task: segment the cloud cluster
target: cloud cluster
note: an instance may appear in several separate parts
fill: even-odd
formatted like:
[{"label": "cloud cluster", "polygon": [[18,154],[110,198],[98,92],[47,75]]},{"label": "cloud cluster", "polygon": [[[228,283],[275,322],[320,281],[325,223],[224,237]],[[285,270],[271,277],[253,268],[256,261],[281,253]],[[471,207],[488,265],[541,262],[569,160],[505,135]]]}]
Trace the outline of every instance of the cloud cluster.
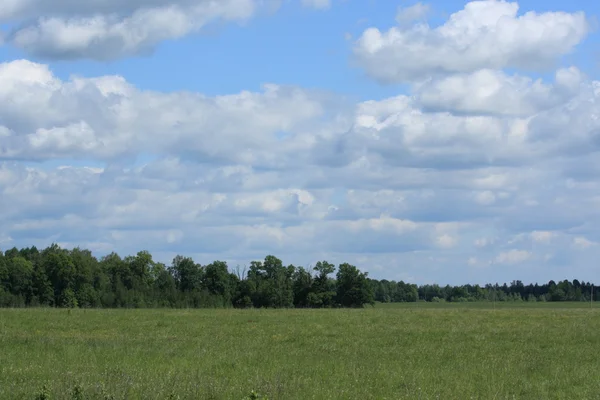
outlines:
[{"label": "cloud cluster", "polygon": [[[49,2],[44,0],[4,0],[0,6],[0,23],[9,23],[17,25],[7,36],[7,42],[35,56],[53,60],[89,59],[103,61],[152,52],[158,44],[164,41],[177,39],[197,32],[207,25],[214,22],[229,22],[242,23],[253,17],[261,10],[273,10],[279,6],[279,0],[144,0],[124,1],[106,0],[84,1],[58,0]],[[317,9],[326,9],[330,7],[330,0],[302,0],[302,5]],[[0,33],[0,45],[3,40]]]},{"label": "cloud cluster", "polygon": [[[207,97],[197,93],[162,93],[137,90],[119,76],[107,76],[91,79],[74,78],[64,83],[52,75],[47,66],[24,60],[20,60],[0,65],[0,111],[7,135],[0,150],[0,157],[18,160],[43,160],[75,157],[105,161],[125,157],[133,157],[142,152],[183,155],[207,162],[232,162],[268,166],[282,165],[286,163],[286,147],[295,150],[309,147],[313,138],[304,132],[311,127],[310,122],[322,117],[328,101],[327,96],[296,88],[267,84],[261,93],[243,92],[231,95]],[[231,143],[236,143],[239,147],[232,152]]]},{"label": "cloud cluster", "polygon": [[[199,259],[224,258],[235,264],[272,252],[294,262],[309,264],[321,258],[365,263],[367,270],[382,265],[381,276],[427,281],[453,278],[435,269],[445,265],[480,277],[507,276],[525,263],[560,268],[561,252],[597,255],[600,231],[589,222],[600,219],[598,142],[599,84],[583,77],[575,68],[558,72],[554,86],[530,80],[496,79],[499,105],[507,95],[518,104],[530,104],[527,112],[509,112],[488,104],[489,110],[458,110],[454,102],[438,100],[434,111],[423,110],[424,102],[447,98],[444,85],[418,88],[414,94],[352,104],[332,94],[267,84],[263,91],[209,97],[196,93],[161,93],[141,90],[114,76],[63,81],[54,76],[47,66],[26,61],[16,61],[0,65],[0,157],[4,160],[0,173],[2,237],[24,244],[54,241],[68,245],[86,245],[100,253],[115,249],[126,253],[149,247],[167,260],[176,253],[195,254]],[[539,92],[556,94],[540,97]]]},{"label": "cloud cluster", "polygon": [[33,55],[50,59],[71,59],[86,58],[98,60],[108,60],[150,52],[162,41],[176,39],[197,31],[209,23],[216,21],[245,21],[255,14],[259,5],[256,0],[173,0],[123,1],[105,0],[80,2],[67,0],[59,0],[50,2],[39,0],[28,1],[20,0],[9,0],[0,7],[0,21],[11,22],[22,21],[8,36],[9,42]]},{"label": "cloud cluster", "polygon": [[[571,52],[590,33],[590,25],[584,13],[551,12],[518,14],[519,3],[500,0],[483,0],[468,2],[463,10],[453,13],[442,26],[432,27],[425,23],[392,27],[385,33],[374,27],[365,30],[355,44],[354,51],[355,56],[368,75],[383,83],[400,83],[453,73],[469,73],[484,68],[498,69],[512,67],[534,70],[546,69],[554,66],[560,57]],[[423,14],[423,6],[400,11],[398,20],[405,23],[406,18],[412,19]]]},{"label": "cloud cluster", "polygon": [[[517,3],[481,1],[469,3],[438,28],[410,22],[422,18],[429,9],[423,4],[398,10],[400,26],[383,33],[372,27],[356,42],[356,53],[369,76],[384,82],[411,82],[409,93],[374,101],[353,102],[335,93],[266,83],[260,91],[211,96],[193,92],[155,92],[136,87],[119,76],[59,79],[48,65],[21,60],[0,64],[0,246],[56,243],[86,246],[101,254],[114,250],[125,253],[147,248],[164,261],[178,253],[195,256],[201,263],[223,258],[233,265],[274,253],[289,262],[307,265],[321,259],[352,262],[382,278],[449,283],[594,277],[593,262],[600,254],[600,192],[600,84],[573,66],[558,68],[551,80],[531,78],[525,70],[551,66],[585,37],[589,29],[584,14],[555,12],[518,14]],[[51,11],[45,2],[12,0],[0,6],[0,18],[36,19],[54,12],[59,22],[68,15],[127,15],[124,19],[165,6],[161,1],[120,2],[105,0],[86,2],[58,1]],[[92,39],[72,53],[125,55],[139,50],[145,34],[141,33],[127,50],[120,42],[80,33],[77,40]],[[256,11],[248,0],[248,9],[227,10],[228,2],[179,1],[173,10],[201,6],[218,9],[211,18],[246,18]],[[31,28],[34,33],[40,24],[16,30],[11,40]],[[517,73],[508,73],[503,67],[524,68]],[[146,44],[165,39],[163,33],[150,39]],[[47,50],[62,42],[53,38]],[[329,2],[312,2],[314,8]]]},{"label": "cloud cluster", "polygon": [[416,86],[417,97],[421,107],[427,111],[443,110],[458,114],[520,116],[525,117],[538,114],[542,111],[551,109],[567,102],[579,93],[584,82],[581,72],[574,67],[559,69],[555,75],[555,82],[549,86],[539,79],[535,81],[528,77],[515,75],[510,76],[499,70],[482,69],[468,74],[455,74],[437,79],[431,79]]}]

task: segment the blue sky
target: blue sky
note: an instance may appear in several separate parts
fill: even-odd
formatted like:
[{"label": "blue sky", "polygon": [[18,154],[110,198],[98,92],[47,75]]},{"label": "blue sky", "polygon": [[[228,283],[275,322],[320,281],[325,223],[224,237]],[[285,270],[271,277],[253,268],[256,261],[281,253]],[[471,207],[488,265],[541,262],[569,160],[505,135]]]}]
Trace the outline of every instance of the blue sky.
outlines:
[{"label": "blue sky", "polygon": [[51,244],[88,247],[100,256],[114,250],[125,255],[149,249],[158,261],[169,262],[175,254],[190,255],[203,264],[221,258],[234,266],[275,253],[287,263],[310,265],[321,259],[353,263],[376,277],[423,283],[482,283],[518,279],[537,282],[561,279],[600,280],[594,261],[600,254],[600,184],[599,139],[600,94],[597,17],[600,6],[588,1],[527,1],[431,2],[332,0],[224,0],[215,4],[205,0],[103,0],[87,3],[12,0],[0,7],[3,35],[0,56],[0,248]]}]

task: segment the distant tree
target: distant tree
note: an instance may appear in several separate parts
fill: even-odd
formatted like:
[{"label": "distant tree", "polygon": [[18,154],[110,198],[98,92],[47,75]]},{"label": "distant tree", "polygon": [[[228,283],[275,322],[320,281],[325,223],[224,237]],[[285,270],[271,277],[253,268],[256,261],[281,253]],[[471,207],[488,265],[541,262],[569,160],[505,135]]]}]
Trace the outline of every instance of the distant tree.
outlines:
[{"label": "distant tree", "polygon": [[467,290],[464,286],[454,286],[456,287],[452,287],[449,291],[450,293],[449,300],[453,302],[459,302],[465,300],[469,297],[469,294]]},{"label": "distant tree", "polygon": [[31,262],[34,266],[39,263],[41,262],[42,255],[41,254],[38,249],[34,246],[26,248],[22,248],[19,252],[19,255],[24,258]]},{"label": "distant tree", "polygon": [[44,250],[43,267],[54,290],[54,297],[57,304],[67,306],[73,303],[71,297],[74,297],[74,291],[76,280],[76,269],[69,254],[61,249],[56,247],[52,247]]},{"label": "distant tree", "polygon": [[164,264],[160,263],[156,263],[152,271],[153,276],[154,302],[155,305],[163,307],[174,307],[177,303],[178,294],[177,285],[175,280]]},{"label": "distant tree", "polygon": [[3,253],[4,252],[0,251],[0,288],[5,289],[7,288],[8,282],[8,276],[9,278],[7,263],[6,258]]},{"label": "distant tree", "polygon": [[330,263],[326,261],[320,261],[315,264],[317,265],[312,269],[318,273],[315,279],[317,285],[322,285],[324,286],[329,278],[329,275],[335,272],[335,265]]},{"label": "distant tree", "polygon": [[548,296],[550,301],[565,301],[567,298],[567,293],[561,288],[556,285],[552,285],[549,289]]},{"label": "distant tree", "polygon": [[314,282],[312,293],[309,297],[309,306],[314,307],[330,307],[334,305],[336,294],[335,282],[330,278],[330,274],[335,273],[335,265],[325,261],[318,261],[313,269],[313,270],[317,272]]},{"label": "distant tree", "polygon": [[440,299],[446,297],[441,287],[437,284],[430,285],[425,285],[420,287],[418,291],[419,293],[419,298],[420,298],[426,301],[431,301],[435,297]]},{"label": "distant tree", "polygon": [[74,292],[71,288],[67,288],[62,292],[60,297],[59,298],[59,305],[64,308],[74,308],[78,307],[78,302]]},{"label": "distant tree", "polygon": [[77,247],[71,250],[69,254],[75,268],[75,273],[73,289],[77,302],[80,307],[95,307],[100,306],[100,296],[95,286],[95,278],[98,274],[99,266],[98,260],[92,255],[91,251]]},{"label": "distant tree", "polygon": [[195,290],[200,290],[202,286],[203,271],[201,266],[195,263],[191,258],[178,255],[173,259],[172,263],[171,270],[179,289],[184,292],[189,292]]},{"label": "distant tree", "polygon": [[105,273],[108,278],[108,286],[111,292],[105,293],[102,297],[102,302],[105,306],[112,307],[130,307],[133,305],[130,291],[133,287],[133,278],[129,267],[119,255],[113,252],[105,256],[100,259],[100,268]]},{"label": "distant tree", "polygon": [[339,266],[336,278],[337,286],[337,302],[344,307],[362,307],[366,304],[374,304],[374,298],[372,289],[367,280],[367,273],[360,272],[357,267],[354,266],[347,263],[344,263]]},{"label": "distant tree", "polygon": [[390,286],[390,282],[384,279],[380,281],[373,279],[368,278],[368,281],[372,288],[374,295],[374,299],[379,302],[388,303],[392,301],[391,293],[393,290]]},{"label": "distant tree", "polygon": [[25,299],[30,299],[33,293],[32,281],[33,275],[33,266],[31,262],[20,256],[16,256],[7,260],[6,265],[8,274],[7,285],[6,287],[9,292],[17,296],[21,296]]},{"label": "distant tree", "polygon": [[401,281],[396,284],[396,289],[393,295],[392,300],[396,302],[417,302],[419,297],[418,292],[418,287],[415,285],[408,284],[402,281]]},{"label": "distant tree", "polygon": [[5,251],[5,257],[9,259],[10,259],[21,256],[19,249],[18,249],[15,247]]},{"label": "distant tree", "polygon": [[314,291],[314,283],[313,278],[309,271],[302,267],[300,267],[295,270],[292,280],[293,280],[293,302],[295,307],[305,308],[311,306],[311,295],[315,295]]},{"label": "distant tree", "polygon": [[203,267],[190,257],[176,256],[168,269],[164,264],[155,262],[147,250],[122,258],[114,252],[97,260],[88,249],[76,248],[68,251],[53,243],[41,252],[35,246],[19,249],[13,248],[0,253],[0,307],[41,306],[74,307],[275,307],[360,307],[375,302],[450,301],[590,301],[593,290],[595,302],[600,300],[600,293],[592,283],[578,280],[551,281],[546,284],[525,284],[517,279],[503,284],[440,286],[436,284],[418,286],[410,283],[373,279],[354,266],[346,263],[339,266],[335,279],[331,277],[337,268],[327,261],[320,261],[310,270],[292,265],[285,266],[279,258],[269,254],[263,261],[252,261],[248,271],[232,273],[224,261],[215,261]]},{"label": "distant tree", "polygon": [[127,264],[131,274],[132,280],[132,288],[139,292],[144,293],[148,291],[153,285],[153,278],[152,271],[155,264],[151,254],[147,251],[141,251],[132,257],[130,256],[125,258],[124,262]]},{"label": "distant tree", "polygon": [[204,286],[211,295],[219,297],[223,305],[231,305],[232,300],[235,289],[233,286],[232,277],[228,269],[226,262],[220,261],[215,261],[204,267]]},{"label": "distant tree", "polygon": [[295,267],[291,265],[284,268],[282,261],[273,255],[269,255],[265,257],[264,262],[256,261],[252,261],[248,274],[248,280],[250,284],[251,297],[255,307],[292,307],[294,298],[293,285],[292,278],[295,271]]},{"label": "distant tree", "polygon": [[45,264],[39,262],[34,265],[32,277],[32,284],[34,293],[36,297],[36,301],[38,305],[47,306],[55,306],[55,294],[53,286],[48,277],[46,271]]}]

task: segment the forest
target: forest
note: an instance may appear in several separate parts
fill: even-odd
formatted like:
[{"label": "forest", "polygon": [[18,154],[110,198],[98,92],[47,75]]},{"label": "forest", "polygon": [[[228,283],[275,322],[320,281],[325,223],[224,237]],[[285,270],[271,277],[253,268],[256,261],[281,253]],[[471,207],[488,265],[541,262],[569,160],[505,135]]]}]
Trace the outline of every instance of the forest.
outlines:
[{"label": "forest", "polygon": [[148,251],[140,251],[134,256],[121,257],[114,252],[100,258],[95,257],[90,250],[78,248],[66,249],[53,244],[41,251],[34,247],[0,251],[0,307],[131,308],[306,308],[362,307],[377,302],[412,302],[527,301],[597,301],[592,283],[575,280],[526,285],[517,280],[509,284],[464,285],[460,286],[418,285],[410,283],[373,279],[353,265],[346,263],[336,266],[326,261],[317,262],[312,269],[285,264],[277,257],[268,254],[263,261],[252,261],[248,267],[231,269],[223,260],[204,265],[198,264],[191,258],[178,255],[172,261],[171,265],[155,262]]}]

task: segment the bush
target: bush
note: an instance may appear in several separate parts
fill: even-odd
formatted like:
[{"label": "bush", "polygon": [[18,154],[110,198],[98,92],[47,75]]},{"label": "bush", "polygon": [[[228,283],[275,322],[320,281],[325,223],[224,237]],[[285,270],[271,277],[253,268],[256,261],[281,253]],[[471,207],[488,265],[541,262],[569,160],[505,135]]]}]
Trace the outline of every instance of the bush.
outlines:
[{"label": "bush", "polygon": [[35,398],[35,400],[49,400],[50,398],[50,394],[48,389],[46,385],[43,385],[43,386],[38,393]]},{"label": "bush", "polygon": [[251,308],[254,306],[250,297],[246,295],[237,301],[236,306],[236,307],[241,308]]},{"label": "bush", "polygon": [[61,307],[70,308],[77,308],[78,304],[77,299],[74,292],[70,289],[67,289],[61,294],[60,298],[59,303]]},{"label": "bush", "polygon": [[84,400],[83,390],[81,386],[79,385],[75,385],[71,392],[71,396],[72,400]]},{"label": "bush", "polygon": [[244,400],[257,400],[259,399],[263,400],[267,400],[269,399],[265,396],[263,396],[253,390],[250,394],[243,399]]}]

